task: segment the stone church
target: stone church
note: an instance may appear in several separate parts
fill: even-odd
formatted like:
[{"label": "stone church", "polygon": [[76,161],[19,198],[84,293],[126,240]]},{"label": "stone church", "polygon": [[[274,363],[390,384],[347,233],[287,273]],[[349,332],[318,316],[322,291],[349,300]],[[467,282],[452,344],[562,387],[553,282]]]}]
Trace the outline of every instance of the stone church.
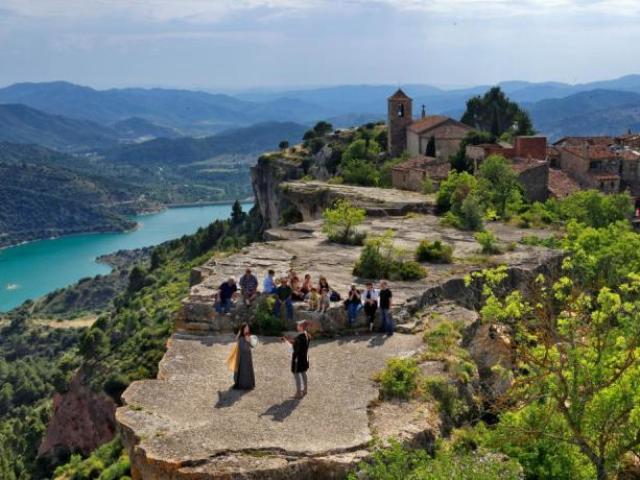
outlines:
[{"label": "stone church", "polygon": [[449,160],[450,156],[458,151],[461,141],[472,128],[462,123],[448,117],[440,115],[427,115],[423,105],[420,119],[414,121],[412,111],[412,99],[399,88],[388,100],[388,151],[391,156],[396,157],[406,151],[410,157],[427,156],[428,145],[432,137],[436,147],[430,153],[435,153],[435,158],[439,160]]}]

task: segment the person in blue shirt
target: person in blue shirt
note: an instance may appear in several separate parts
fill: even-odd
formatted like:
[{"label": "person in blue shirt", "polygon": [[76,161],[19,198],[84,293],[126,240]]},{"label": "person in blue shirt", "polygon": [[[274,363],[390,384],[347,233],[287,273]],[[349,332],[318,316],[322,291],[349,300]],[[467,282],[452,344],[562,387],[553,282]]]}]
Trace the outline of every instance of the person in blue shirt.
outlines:
[{"label": "person in blue shirt", "polygon": [[274,277],[275,277],[275,270],[269,270],[263,281],[263,294],[274,294],[276,290],[276,286]]},{"label": "person in blue shirt", "polygon": [[218,290],[217,297],[216,310],[219,314],[223,313],[229,315],[231,307],[233,298],[237,295],[237,286],[234,278],[230,277],[227,281],[221,284]]}]

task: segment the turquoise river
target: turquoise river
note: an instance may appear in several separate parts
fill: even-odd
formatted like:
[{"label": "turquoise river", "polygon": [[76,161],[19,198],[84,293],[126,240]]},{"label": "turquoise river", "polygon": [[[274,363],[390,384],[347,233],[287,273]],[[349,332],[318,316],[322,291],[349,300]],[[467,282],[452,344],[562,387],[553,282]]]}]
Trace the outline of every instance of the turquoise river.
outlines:
[{"label": "turquoise river", "polygon": [[[230,216],[231,205],[211,205],[205,206],[174,208],[155,214],[134,217],[140,226],[132,232],[77,235],[38,241],[0,250],[0,312],[9,310],[19,305],[26,300],[36,298],[56,289],[70,285],[82,278],[110,272],[110,266],[95,262],[97,257],[123,249],[132,249],[154,245],[189,234],[217,219],[226,219]],[[243,209],[247,212],[252,204],[244,204]]]}]

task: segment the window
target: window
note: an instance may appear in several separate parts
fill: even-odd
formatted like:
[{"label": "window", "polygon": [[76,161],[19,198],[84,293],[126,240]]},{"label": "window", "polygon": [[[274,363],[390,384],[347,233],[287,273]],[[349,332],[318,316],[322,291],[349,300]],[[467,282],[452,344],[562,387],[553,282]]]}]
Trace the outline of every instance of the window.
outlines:
[{"label": "window", "polygon": [[598,170],[601,169],[602,165],[602,162],[600,161],[591,161],[590,164],[589,168],[593,170],[598,169]]},{"label": "window", "polygon": [[398,107],[397,114],[399,118],[403,118],[405,113],[404,109],[404,105],[402,104],[401,103]]}]

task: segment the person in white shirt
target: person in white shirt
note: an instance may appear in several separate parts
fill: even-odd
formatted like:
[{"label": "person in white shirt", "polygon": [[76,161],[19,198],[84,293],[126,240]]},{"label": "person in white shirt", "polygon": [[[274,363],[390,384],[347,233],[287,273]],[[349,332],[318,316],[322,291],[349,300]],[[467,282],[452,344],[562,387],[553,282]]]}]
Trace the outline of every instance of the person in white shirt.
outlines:
[{"label": "person in white shirt", "polygon": [[368,282],[366,285],[366,290],[361,294],[361,298],[364,304],[364,309],[370,331],[373,331],[373,326],[378,305],[379,294],[378,290],[374,289],[372,283]]}]

